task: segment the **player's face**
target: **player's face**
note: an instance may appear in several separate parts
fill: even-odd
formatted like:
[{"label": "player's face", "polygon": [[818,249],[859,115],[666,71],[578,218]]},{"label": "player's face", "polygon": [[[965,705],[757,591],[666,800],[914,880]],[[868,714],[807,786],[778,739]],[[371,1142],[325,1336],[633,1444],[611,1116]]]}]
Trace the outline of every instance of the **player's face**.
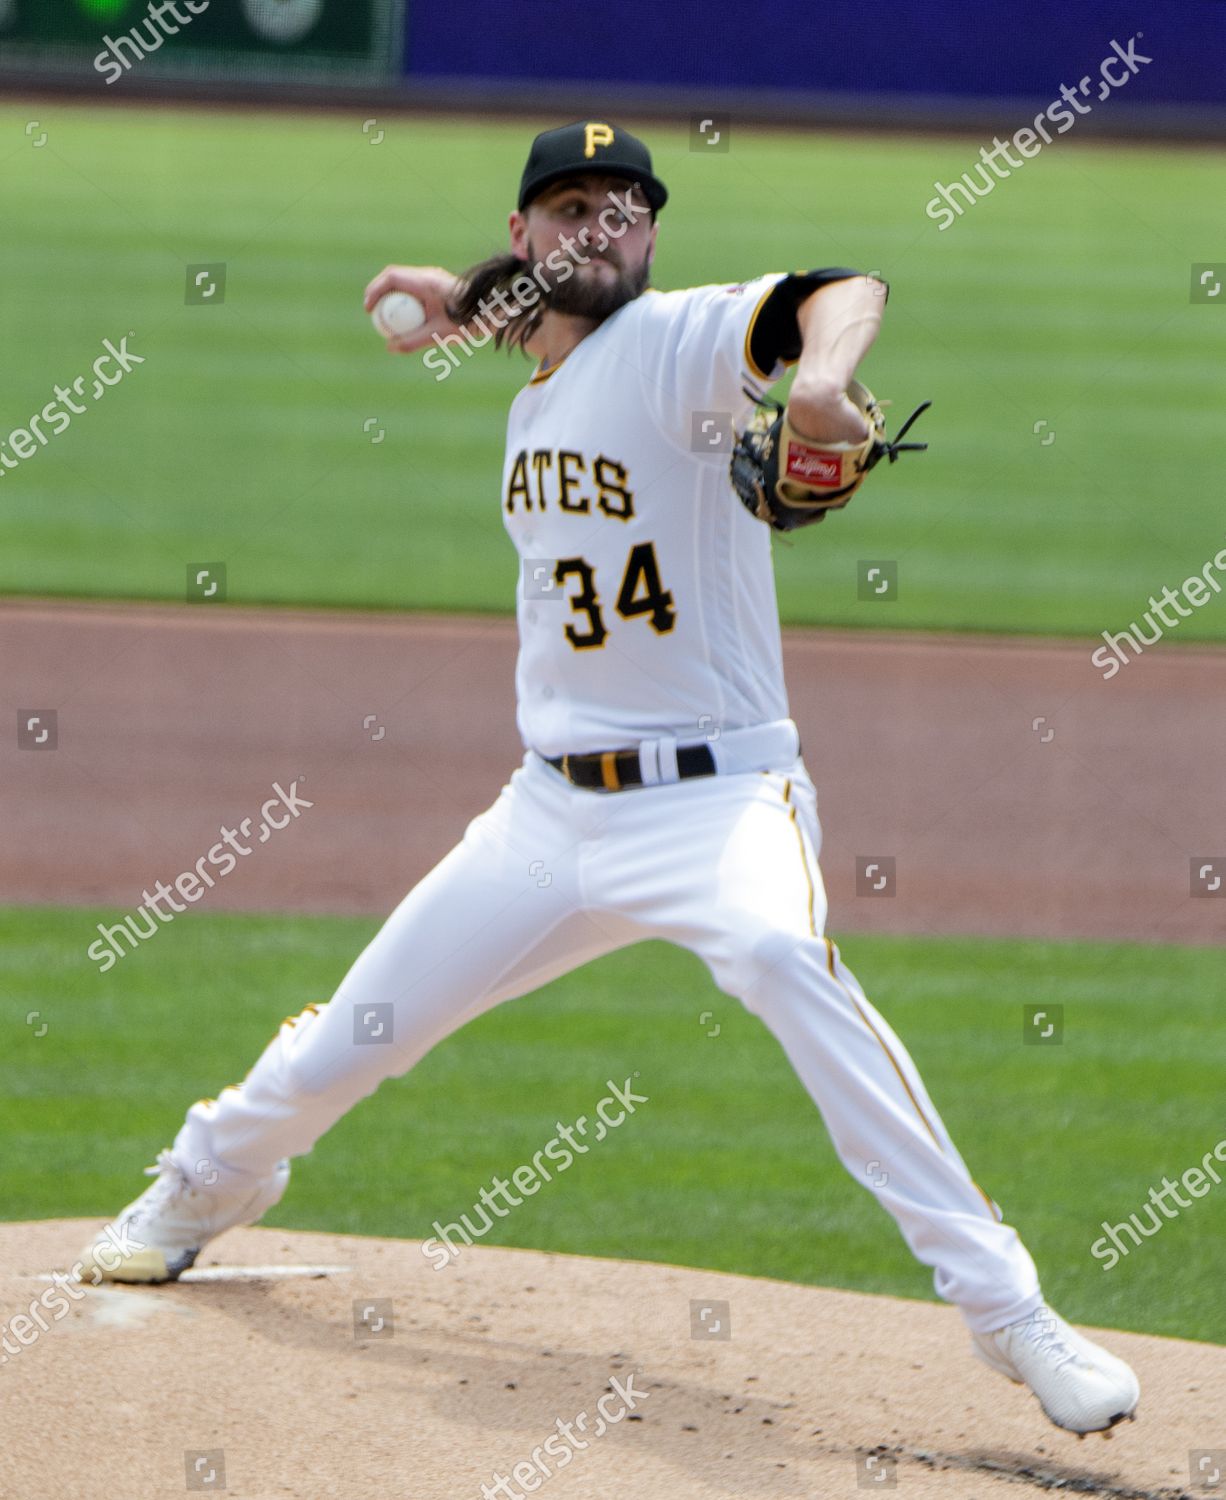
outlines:
[{"label": "player's face", "polygon": [[648,283],[657,230],[642,192],[624,180],[593,175],[565,180],[545,191],[524,213],[511,216],[512,248],[517,255],[546,267],[552,287],[542,300],[554,311],[601,320],[641,293]]}]

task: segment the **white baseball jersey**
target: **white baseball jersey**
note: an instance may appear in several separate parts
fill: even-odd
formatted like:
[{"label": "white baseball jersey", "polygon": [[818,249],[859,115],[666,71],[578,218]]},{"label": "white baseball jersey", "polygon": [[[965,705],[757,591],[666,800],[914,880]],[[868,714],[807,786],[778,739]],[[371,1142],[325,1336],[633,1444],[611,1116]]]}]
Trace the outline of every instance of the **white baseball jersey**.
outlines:
[{"label": "white baseball jersey", "polygon": [[788,717],[769,528],[748,513],[731,487],[728,472],[732,426],[741,425],[751,405],[742,388],[776,379],[784,367],[760,372],[750,357],[749,336],[757,310],[781,276],[778,272],[749,283],[646,293],[617,311],[551,370],[536,372],[510,409],[502,494],[503,520],[522,560],[516,598],[520,645],[517,673],[518,725],[525,745],[547,756],[613,749],[660,735],[700,741],[714,728],[735,729]]}]

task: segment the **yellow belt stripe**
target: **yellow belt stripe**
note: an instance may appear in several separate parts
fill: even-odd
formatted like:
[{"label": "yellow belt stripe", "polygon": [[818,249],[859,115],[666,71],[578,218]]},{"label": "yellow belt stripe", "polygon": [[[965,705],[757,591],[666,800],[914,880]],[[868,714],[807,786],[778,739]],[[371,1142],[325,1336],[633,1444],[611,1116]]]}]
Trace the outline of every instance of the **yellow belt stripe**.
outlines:
[{"label": "yellow belt stripe", "polygon": [[620,780],[616,764],[616,751],[606,751],[601,753],[601,768],[602,782],[605,789],[613,791],[620,789]]}]

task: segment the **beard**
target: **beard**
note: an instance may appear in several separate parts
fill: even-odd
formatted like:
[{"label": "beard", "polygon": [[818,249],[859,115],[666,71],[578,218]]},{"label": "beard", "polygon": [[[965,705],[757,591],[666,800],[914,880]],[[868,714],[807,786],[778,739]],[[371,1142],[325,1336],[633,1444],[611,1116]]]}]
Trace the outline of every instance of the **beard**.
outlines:
[{"label": "beard", "polygon": [[542,293],[541,301],[547,309],[559,313],[601,322],[643,293],[649,283],[650,267],[646,261],[636,269],[629,269],[607,252],[602,255],[590,255],[589,260],[592,265],[602,260],[616,272],[613,278],[584,274],[585,269],[580,263],[568,262],[572,268],[569,275],[564,272],[551,272],[552,279],[549,288]]}]

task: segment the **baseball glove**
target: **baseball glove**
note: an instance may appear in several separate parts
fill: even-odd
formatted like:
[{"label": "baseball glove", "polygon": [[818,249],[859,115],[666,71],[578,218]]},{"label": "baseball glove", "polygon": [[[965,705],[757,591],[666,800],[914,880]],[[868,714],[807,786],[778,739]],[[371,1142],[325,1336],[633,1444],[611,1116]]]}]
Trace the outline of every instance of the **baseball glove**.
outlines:
[{"label": "baseball glove", "polygon": [[758,408],[734,446],[730,467],[731,484],[748,510],[776,530],[786,532],[822,521],[830,510],[844,508],[872,468],[884,457],[893,463],[901,452],[926,450],[927,443],[903,443],[902,438],[931,403],[925,400],[908,418],[893,441],[887,439],[883,413],[874,395],[858,382],[852,381],[846,394],[864,416],[868,426],[867,438],[859,442],[819,443],[800,437],[789,423],[785,408],[778,402],[746,390]]}]

